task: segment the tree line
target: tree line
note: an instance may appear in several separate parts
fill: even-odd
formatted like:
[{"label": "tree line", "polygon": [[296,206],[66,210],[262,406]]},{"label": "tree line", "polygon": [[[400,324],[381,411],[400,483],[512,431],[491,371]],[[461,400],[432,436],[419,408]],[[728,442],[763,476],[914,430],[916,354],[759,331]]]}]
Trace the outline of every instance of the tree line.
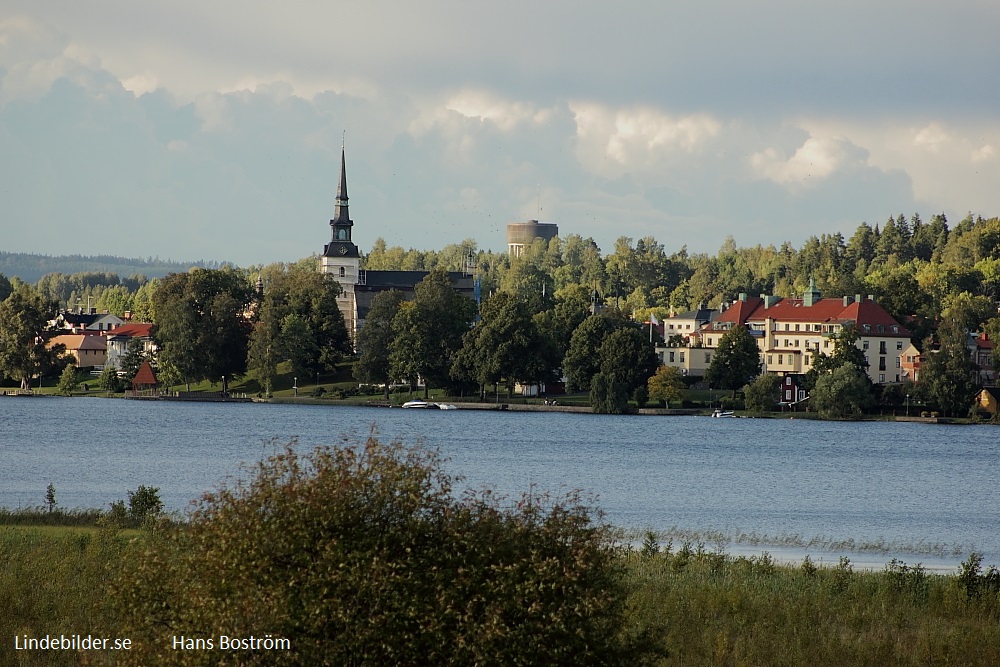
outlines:
[{"label": "tree line", "polygon": [[[564,376],[571,390],[591,391],[595,403],[617,412],[628,399],[672,400],[676,377],[657,389],[647,382],[657,369],[647,334],[633,322],[701,306],[716,307],[743,294],[801,295],[812,278],[824,296],[868,293],[909,330],[921,348],[943,352],[927,358],[930,381],[935,365],[949,358],[952,377],[959,373],[957,351],[967,332],[1000,333],[996,304],[1000,294],[1000,219],[969,216],[952,227],[942,214],[928,220],[900,215],[873,226],[863,222],[848,239],[839,233],[812,236],[798,250],[791,245],[739,247],[729,237],[715,255],[689,253],[684,246],[670,254],[655,238],[618,238],[611,252],[604,255],[593,239],[572,235],[531,244],[520,257],[478,249],[471,239],[433,251],[404,250],[377,240],[362,261],[367,270],[430,270],[409,301],[398,293],[377,294],[358,339],[357,379],[368,384],[417,383],[465,394],[511,393],[517,383],[549,382]],[[36,312],[51,316],[56,306],[72,306],[88,294],[102,310],[154,322],[154,335],[161,350],[158,370],[166,381],[184,383],[250,376],[269,393],[279,362],[290,362],[296,376],[307,377],[326,371],[352,353],[352,343],[335,303],[340,289],[333,278],[318,273],[314,257],[293,264],[197,269],[148,280],[136,274],[123,279],[111,273],[48,274],[32,286],[4,279],[0,292],[5,301],[18,292],[20,296],[6,308],[26,308],[33,298]],[[0,323],[0,372],[15,380],[52,372],[54,361],[31,347],[44,337],[40,315],[16,332],[10,322]],[[444,273],[465,268],[474,265],[484,295],[480,307],[453,292]],[[712,376],[715,386],[734,384]],[[949,389],[935,392],[943,403]]]}]

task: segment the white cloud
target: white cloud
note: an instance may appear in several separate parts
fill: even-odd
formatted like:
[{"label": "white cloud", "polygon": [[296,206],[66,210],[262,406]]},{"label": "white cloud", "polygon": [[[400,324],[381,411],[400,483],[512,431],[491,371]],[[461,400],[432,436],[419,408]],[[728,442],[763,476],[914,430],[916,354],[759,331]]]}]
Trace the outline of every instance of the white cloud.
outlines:
[{"label": "white cloud", "polygon": [[917,130],[913,138],[913,146],[924,149],[933,154],[939,154],[953,140],[939,123],[935,122]]},{"label": "white cloud", "polygon": [[782,155],[780,151],[772,147],[753,154],[750,159],[751,166],[759,175],[782,185],[814,185],[839,170],[849,166],[863,166],[867,155],[843,137],[821,137],[811,136],[789,157]]},{"label": "white cloud", "polygon": [[645,173],[652,177],[656,171],[668,164],[698,152],[710,141],[716,139],[721,134],[721,123],[709,114],[694,114],[682,116],[673,116],[647,106],[615,108],[594,102],[574,102],[569,105],[576,122],[577,159],[590,171],[611,178],[627,173]]},{"label": "white cloud", "polygon": [[478,90],[467,90],[453,96],[444,104],[444,108],[458,113],[465,117],[494,123],[500,130],[508,131],[521,123],[545,124],[552,116],[552,111],[548,109],[538,109],[532,104],[520,101],[513,101],[502,99],[494,93]]}]

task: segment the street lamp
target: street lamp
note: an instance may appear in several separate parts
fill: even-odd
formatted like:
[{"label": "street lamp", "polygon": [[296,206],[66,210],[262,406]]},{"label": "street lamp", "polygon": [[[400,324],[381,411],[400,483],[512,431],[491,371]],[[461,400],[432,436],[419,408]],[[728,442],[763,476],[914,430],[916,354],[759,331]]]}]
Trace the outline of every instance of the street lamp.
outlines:
[{"label": "street lamp", "polygon": [[298,397],[297,396],[298,389],[297,384],[297,377],[293,377],[293,386],[294,396]]},{"label": "street lamp", "polygon": [[909,407],[910,394],[908,392],[906,395],[906,416],[908,417],[910,416]]}]

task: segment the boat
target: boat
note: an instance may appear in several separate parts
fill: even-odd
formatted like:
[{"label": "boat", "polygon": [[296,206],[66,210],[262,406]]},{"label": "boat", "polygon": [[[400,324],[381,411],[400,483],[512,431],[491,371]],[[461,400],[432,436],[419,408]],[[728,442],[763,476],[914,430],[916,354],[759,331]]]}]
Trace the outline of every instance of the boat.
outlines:
[{"label": "boat", "polygon": [[733,411],[725,411],[720,409],[716,409],[712,414],[712,418],[735,418],[735,415]]},{"label": "boat", "polygon": [[424,400],[412,400],[405,402],[402,406],[403,408],[422,409],[429,409],[452,410],[458,409],[455,405],[423,401]]}]

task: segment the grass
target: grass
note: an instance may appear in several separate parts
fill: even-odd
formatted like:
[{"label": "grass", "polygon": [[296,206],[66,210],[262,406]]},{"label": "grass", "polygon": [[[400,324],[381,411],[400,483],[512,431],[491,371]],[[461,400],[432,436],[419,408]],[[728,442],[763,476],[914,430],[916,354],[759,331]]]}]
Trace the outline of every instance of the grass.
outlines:
[{"label": "grass", "polygon": [[[931,574],[895,560],[881,572],[855,572],[845,558],[837,567],[817,567],[808,560],[800,566],[779,566],[766,554],[753,558],[734,557],[687,543],[676,549],[670,540],[662,549],[651,535],[642,549],[621,551],[622,574],[631,588],[627,620],[631,632],[646,632],[664,653],[657,665],[783,665],[792,666],[993,665],[1000,664],[1000,594],[994,589],[972,598],[959,576]],[[122,628],[107,594],[117,568],[128,556],[129,542],[145,540],[146,530],[118,531],[95,526],[0,526],[0,637],[84,634],[119,636]],[[81,654],[71,652],[0,652],[0,665],[75,665]],[[98,665],[114,656],[92,653],[87,656]]]}]

